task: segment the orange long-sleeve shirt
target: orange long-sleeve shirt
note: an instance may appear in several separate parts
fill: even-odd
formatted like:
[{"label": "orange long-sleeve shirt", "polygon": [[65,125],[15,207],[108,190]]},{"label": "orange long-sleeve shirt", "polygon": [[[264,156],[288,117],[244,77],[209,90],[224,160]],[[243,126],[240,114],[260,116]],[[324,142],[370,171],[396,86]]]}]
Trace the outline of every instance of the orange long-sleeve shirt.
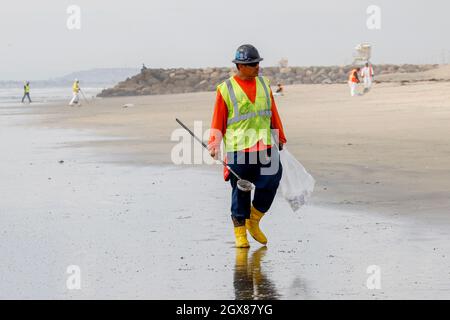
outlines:
[{"label": "orange long-sleeve shirt", "polygon": [[[219,90],[218,89],[217,93],[211,127],[211,134],[209,140],[209,146],[218,150],[223,136],[224,136],[227,128],[228,114],[228,108]],[[272,102],[271,111],[272,111],[271,124],[271,129],[277,129],[279,134],[279,141],[284,144],[286,143],[286,139],[281,121],[271,89],[270,92]],[[234,78],[243,90],[252,103],[254,103],[256,98],[256,79],[248,80],[244,80],[235,75]],[[247,152],[264,150],[272,146],[265,145],[261,139],[257,144],[243,151]],[[221,135],[217,135],[217,131],[221,133]]]}]

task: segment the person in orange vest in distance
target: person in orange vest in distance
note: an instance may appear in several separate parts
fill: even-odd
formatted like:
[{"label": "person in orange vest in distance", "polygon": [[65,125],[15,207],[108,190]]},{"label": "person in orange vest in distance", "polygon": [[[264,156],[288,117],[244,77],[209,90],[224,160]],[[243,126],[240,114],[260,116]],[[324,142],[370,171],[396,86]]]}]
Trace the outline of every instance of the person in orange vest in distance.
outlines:
[{"label": "person in orange vest in distance", "polygon": [[[236,64],[237,74],[218,85],[208,147],[211,156],[216,159],[220,153],[220,145],[223,139],[226,153],[226,160],[230,168],[242,178],[251,182],[255,185],[254,196],[251,200],[251,192],[242,191],[237,186],[237,178],[225,169],[224,174],[225,181],[229,180],[232,188],[231,218],[234,226],[236,248],[248,248],[247,230],[254,239],[265,246],[268,240],[259,227],[259,222],[271,206],[277,191],[282,174],[282,168],[279,158],[278,149],[281,150],[286,141],[282,125],[272,93],[269,80],[265,77],[259,75],[259,62],[263,60],[254,46],[246,44],[239,47],[236,52],[235,58],[232,62]],[[271,137],[271,128],[276,130],[275,141]],[[278,147],[272,146],[273,142],[278,143]]]},{"label": "person in orange vest in distance", "polygon": [[358,77],[359,71],[360,73],[360,68],[359,67],[352,69],[349,75],[349,78],[348,83],[350,87],[351,92],[351,96],[356,96],[357,94],[356,92],[357,84],[361,82],[360,81]]}]

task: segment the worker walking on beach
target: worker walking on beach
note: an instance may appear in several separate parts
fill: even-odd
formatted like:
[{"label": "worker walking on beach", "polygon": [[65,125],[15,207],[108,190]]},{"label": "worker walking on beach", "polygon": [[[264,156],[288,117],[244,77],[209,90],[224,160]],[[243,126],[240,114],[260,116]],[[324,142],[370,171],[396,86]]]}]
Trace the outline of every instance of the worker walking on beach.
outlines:
[{"label": "worker walking on beach", "polygon": [[22,103],[24,103],[24,99],[27,97],[30,104],[32,102],[30,96],[30,85],[29,81],[26,81],[24,84],[24,94],[22,99]]},{"label": "worker walking on beach", "polygon": [[363,78],[364,88],[364,93],[367,93],[370,89],[371,88],[374,74],[373,70],[372,65],[367,62],[361,71],[361,77]]},{"label": "worker walking on beach", "polygon": [[[240,190],[237,186],[237,178],[226,170],[224,174],[225,180],[230,180],[232,191],[231,216],[234,227],[236,248],[248,248],[247,230],[255,240],[265,245],[268,240],[259,227],[259,221],[268,211],[271,206],[277,191],[282,174],[282,169],[277,148],[281,150],[286,141],[282,125],[273,96],[268,79],[259,75],[259,62],[263,60],[254,46],[247,44],[239,47],[233,61],[237,68],[237,74],[218,85],[210,136],[208,147],[211,156],[217,159],[220,152],[220,144],[223,139],[228,164],[241,178],[252,182],[255,186],[254,198],[252,202],[251,192]],[[271,136],[271,128],[276,132],[274,142]],[[278,143],[278,147],[271,147],[273,142]]]},{"label": "worker walking on beach", "polygon": [[348,83],[350,87],[350,90],[351,96],[355,96],[358,95],[356,91],[357,87],[357,84],[361,82],[360,81],[358,75],[360,71],[360,68],[358,67],[356,68],[355,68],[350,71]]},{"label": "worker walking on beach", "polygon": [[81,89],[80,90],[79,81],[80,80],[76,79],[75,80],[72,87],[73,97],[69,104],[71,106],[72,106],[79,103],[79,93]]}]

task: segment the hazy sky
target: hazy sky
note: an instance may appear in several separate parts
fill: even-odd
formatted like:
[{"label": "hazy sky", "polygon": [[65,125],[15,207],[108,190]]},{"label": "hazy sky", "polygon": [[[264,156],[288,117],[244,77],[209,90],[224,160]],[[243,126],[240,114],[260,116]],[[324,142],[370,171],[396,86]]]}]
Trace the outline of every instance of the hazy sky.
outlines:
[{"label": "hazy sky", "polygon": [[[445,0],[339,0],[294,1],[290,0],[228,0],[224,1],[208,0],[129,0],[125,1],[99,0],[2,0],[0,12],[0,80],[45,79],[76,71],[99,67],[139,67],[144,61],[148,67],[185,67],[230,66],[236,48],[243,43],[253,43],[265,59],[262,65],[276,65],[280,58],[287,57],[290,65],[328,65],[351,63],[354,45],[363,42],[370,42],[373,46],[373,63],[439,63],[450,60],[450,2]],[[366,25],[368,17],[366,10],[369,5],[378,5],[381,9],[381,30],[369,30]],[[69,30],[66,25],[69,15],[66,11],[69,5],[78,5],[81,9],[81,30]]]}]

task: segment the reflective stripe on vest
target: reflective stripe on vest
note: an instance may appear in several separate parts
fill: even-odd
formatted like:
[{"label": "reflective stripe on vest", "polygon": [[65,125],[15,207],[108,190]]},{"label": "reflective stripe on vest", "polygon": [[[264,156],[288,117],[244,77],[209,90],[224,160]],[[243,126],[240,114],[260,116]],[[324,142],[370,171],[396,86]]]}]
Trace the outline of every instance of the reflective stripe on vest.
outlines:
[{"label": "reflective stripe on vest", "polygon": [[[244,120],[250,119],[259,116],[266,116],[271,117],[272,115],[271,108],[267,110],[261,110],[257,112],[253,112],[242,115],[239,115],[239,108],[235,93],[231,83],[230,78],[225,81],[228,90],[233,107],[234,113],[234,118],[228,119],[227,124],[228,125]],[[267,106],[271,107],[271,98],[268,89],[264,80],[260,75],[258,78],[264,90],[266,98]]]}]

